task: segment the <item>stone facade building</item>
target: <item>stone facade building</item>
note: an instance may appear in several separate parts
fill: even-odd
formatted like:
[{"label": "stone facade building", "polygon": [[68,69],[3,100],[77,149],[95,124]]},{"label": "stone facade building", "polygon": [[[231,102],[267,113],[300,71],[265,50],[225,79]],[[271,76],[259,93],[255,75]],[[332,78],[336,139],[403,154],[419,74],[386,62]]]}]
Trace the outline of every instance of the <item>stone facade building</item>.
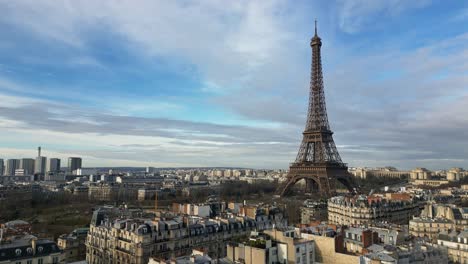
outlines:
[{"label": "stone facade building", "polygon": [[362,254],[365,249],[375,243],[379,242],[378,237],[378,233],[366,228],[351,227],[344,230],[344,244],[345,252],[360,254]]},{"label": "stone facade building", "polygon": [[419,201],[416,200],[410,197],[403,199],[391,199],[380,196],[372,195],[374,196],[357,195],[352,197],[344,196],[339,196],[333,197],[328,200],[328,221],[330,224],[345,225],[368,225],[372,223],[386,222],[398,224],[406,224],[413,215],[419,215]]},{"label": "stone facade building", "polygon": [[189,254],[193,248],[204,248],[212,256],[225,256],[226,252],[225,243],[235,238],[249,235],[251,231],[272,228],[274,221],[267,221],[263,218],[253,219],[245,217],[217,218],[213,219],[188,216],[162,217],[155,218],[140,211],[120,210],[113,208],[102,208],[94,212],[86,242],[87,252],[86,260],[89,264],[112,262],[112,263],[147,264],[151,256],[160,259],[168,259]]},{"label": "stone facade building", "polygon": [[449,181],[445,179],[429,179],[425,180],[414,180],[413,179],[412,184],[417,186],[420,185],[435,187],[440,187],[438,186],[449,184]]},{"label": "stone facade building", "polygon": [[427,238],[433,241],[437,239],[439,233],[445,231],[450,230],[454,230],[455,226],[453,222],[447,219],[441,218],[434,218],[436,219],[428,218],[424,218],[416,217],[409,221],[409,226],[410,234],[416,237]]},{"label": "stone facade building", "polygon": [[428,170],[425,168],[416,168],[410,172],[410,179],[413,180],[430,180],[432,176],[432,172]]},{"label": "stone facade building", "polygon": [[468,176],[468,171],[463,170],[462,168],[452,168],[446,172],[446,176],[448,181],[458,181],[467,176]]},{"label": "stone facade building", "polygon": [[361,256],[359,264],[395,264],[400,263],[435,264],[449,263],[448,260],[446,249],[440,246],[426,243],[418,243],[414,246],[402,245],[398,247],[374,245],[368,248],[369,253]]},{"label": "stone facade building", "polygon": [[359,263],[359,256],[356,254],[345,254],[344,239],[342,234],[333,235],[332,237],[326,236],[322,234],[312,234],[305,230],[297,231],[300,232],[301,237],[307,240],[313,240],[315,245],[315,263]]},{"label": "stone facade building", "polygon": [[317,202],[306,200],[303,207],[301,207],[301,224],[308,224],[315,221],[323,221],[327,219],[328,214],[327,207],[327,203],[325,202]]},{"label": "stone facade building", "polygon": [[439,234],[437,240],[437,244],[447,248],[448,257],[451,262],[456,263],[468,263],[468,232],[464,231],[460,232],[453,231],[449,233],[447,232],[443,232]]},{"label": "stone facade building", "polygon": [[384,168],[377,168],[373,169],[365,168],[357,168],[350,170],[350,173],[357,177],[364,179],[365,179],[369,177],[378,177],[399,178],[409,178],[411,172],[407,171],[400,171],[395,168],[391,167],[386,167]]},{"label": "stone facade building", "polygon": [[94,201],[107,201],[132,200],[136,200],[138,196],[138,191],[139,187],[138,186],[119,184],[94,184],[89,186],[88,193],[88,199]]},{"label": "stone facade building", "polygon": [[409,223],[410,234],[414,236],[428,238],[435,242],[440,232],[449,232],[453,230],[461,231],[468,228],[468,208],[461,208],[457,206],[449,204],[445,204],[427,203],[424,208],[419,217],[413,217]]},{"label": "stone facade building", "polygon": [[315,248],[314,241],[301,238],[299,234],[295,232],[295,229],[279,229],[268,230],[262,233],[253,232],[247,239],[240,242],[232,242],[227,245],[227,259],[234,263],[257,264],[286,263],[295,263],[304,264],[315,263]]},{"label": "stone facade building", "polygon": [[86,259],[86,248],[85,243],[87,235],[89,228],[79,228],[68,234],[62,235],[58,238],[57,243],[59,248],[64,252],[65,260],[68,262],[81,261]]}]

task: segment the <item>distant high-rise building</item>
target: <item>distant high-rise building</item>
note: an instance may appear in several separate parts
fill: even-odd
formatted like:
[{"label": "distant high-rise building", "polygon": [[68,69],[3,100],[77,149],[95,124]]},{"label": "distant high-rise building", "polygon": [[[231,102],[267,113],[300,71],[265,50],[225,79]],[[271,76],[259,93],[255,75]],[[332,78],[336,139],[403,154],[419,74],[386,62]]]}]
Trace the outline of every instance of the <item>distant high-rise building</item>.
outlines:
[{"label": "distant high-rise building", "polygon": [[35,167],[34,172],[36,174],[40,174],[45,175],[47,162],[47,158],[46,157],[38,156],[36,159],[35,163]]},{"label": "distant high-rise building", "polygon": [[35,160],[31,158],[23,158],[22,160],[21,158],[19,169],[23,169],[23,171],[24,175],[31,175],[34,173],[35,169]]},{"label": "distant high-rise building", "polygon": [[0,176],[3,175],[4,175],[4,168],[5,170],[4,165],[4,160],[2,159],[0,159]]},{"label": "distant high-rise building", "polygon": [[39,145],[38,150],[38,155],[36,158],[34,166],[34,174],[38,174],[45,175],[47,163],[47,158],[42,156],[41,155],[41,148]]},{"label": "distant high-rise building", "polygon": [[61,169],[61,160],[58,158],[51,158],[49,159],[48,168],[47,172],[59,172]]},{"label": "distant high-rise building", "polygon": [[73,171],[77,170],[82,168],[82,159],[78,157],[69,157],[68,160],[68,171],[69,173],[73,173]]},{"label": "distant high-rise building", "polygon": [[7,162],[6,166],[5,175],[14,176],[15,174],[16,169],[19,169],[20,164],[20,160],[18,159],[8,159]]}]

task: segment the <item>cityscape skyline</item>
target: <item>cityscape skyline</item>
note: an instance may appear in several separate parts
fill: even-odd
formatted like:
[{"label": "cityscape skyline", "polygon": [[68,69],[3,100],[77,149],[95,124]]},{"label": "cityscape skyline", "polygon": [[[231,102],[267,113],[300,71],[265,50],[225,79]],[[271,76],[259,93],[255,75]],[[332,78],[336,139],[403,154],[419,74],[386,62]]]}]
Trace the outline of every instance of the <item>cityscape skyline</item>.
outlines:
[{"label": "cityscape skyline", "polygon": [[333,0],[329,1],[253,0],[225,1],[103,0],[20,0],[0,2],[0,242],[0,263],[54,264],[65,263],[195,264],[346,263],[468,263],[468,139],[465,131],[468,125],[468,2],[432,0]]},{"label": "cityscape skyline", "polygon": [[468,98],[468,53],[467,4],[424,1],[378,1],[354,3],[339,1],[320,6],[303,1],[236,4],[230,7],[212,2],[190,4],[178,2],[158,3],[157,10],[150,1],[128,8],[130,1],[117,5],[104,1],[98,4],[44,1],[38,2],[17,1],[0,3],[5,14],[0,19],[0,27],[6,37],[0,41],[0,129],[0,159],[33,157],[34,149],[39,144],[46,149],[44,156],[64,159],[76,156],[83,157],[89,167],[135,166],[178,167],[213,167],[286,168],[296,155],[307,110],[310,53],[308,42],[313,35],[313,19],[318,18],[320,37],[328,44],[323,47],[325,90],[332,129],[340,153],[349,166],[395,166],[404,170],[419,166],[434,169],[467,166],[468,147],[464,130],[468,124],[466,102]]}]

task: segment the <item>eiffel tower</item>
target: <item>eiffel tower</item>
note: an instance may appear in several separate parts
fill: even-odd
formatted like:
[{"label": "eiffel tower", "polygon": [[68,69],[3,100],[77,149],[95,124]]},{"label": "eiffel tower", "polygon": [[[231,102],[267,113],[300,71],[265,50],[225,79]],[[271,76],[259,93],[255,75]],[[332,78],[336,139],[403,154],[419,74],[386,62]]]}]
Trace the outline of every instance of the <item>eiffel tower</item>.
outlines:
[{"label": "eiffel tower", "polygon": [[344,185],[351,191],[353,190],[352,178],[347,169],[347,165],[343,163],[335,145],[328,120],[325,101],[321,59],[321,49],[322,43],[320,38],[317,34],[317,23],[315,20],[315,34],[310,43],[312,50],[311,76],[310,87],[309,102],[307,120],[302,142],[295,161],[290,166],[286,181],[279,187],[278,191],[281,196],[285,195],[297,181],[304,179],[306,182],[306,189],[313,191],[318,191],[321,196],[330,197],[336,193],[336,180],[340,181]]}]

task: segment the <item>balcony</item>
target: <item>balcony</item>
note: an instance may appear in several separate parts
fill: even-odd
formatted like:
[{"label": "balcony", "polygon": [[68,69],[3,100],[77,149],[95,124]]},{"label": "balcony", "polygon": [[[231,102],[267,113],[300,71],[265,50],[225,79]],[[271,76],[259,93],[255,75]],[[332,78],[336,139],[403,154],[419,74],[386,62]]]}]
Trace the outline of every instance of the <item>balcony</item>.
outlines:
[{"label": "balcony", "polygon": [[124,248],[122,248],[117,246],[115,249],[122,252],[132,255],[133,255],[135,254],[131,251]]},{"label": "balcony", "polygon": [[129,239],[122,237],[119,236],[118,239],[126,242],[130,243],[133,242]]}]

